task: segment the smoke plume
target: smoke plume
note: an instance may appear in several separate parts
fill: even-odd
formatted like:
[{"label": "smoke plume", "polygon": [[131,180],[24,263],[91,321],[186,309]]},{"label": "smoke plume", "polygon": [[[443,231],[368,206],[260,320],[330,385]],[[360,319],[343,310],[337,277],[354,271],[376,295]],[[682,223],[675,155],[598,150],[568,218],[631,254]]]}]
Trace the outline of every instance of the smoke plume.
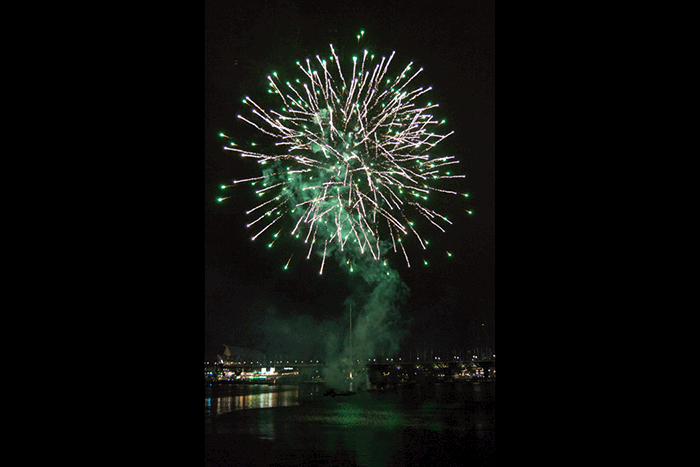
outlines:
[{"label": "smoke plume", "polygon": [[[347,331],[344,336],[332,335],[327,336],[324,378],[327,384],[333,387],[345,388],[351,384],[355,388],[366,388],[368,384],[366,373],[363,369],[369,360],[386,355],[393,355],[398,351],[402,339],[407,333],[405,324],[401,317],[400,307],[408,298],[409,290],[396,271],[387,266],[381,261],[375,261],[370,258],[363,258],[353,265],[353,274],[357,275],[352,284],[354,292],[345,300]],[[352,321],[352,331],[349,330]]]}]

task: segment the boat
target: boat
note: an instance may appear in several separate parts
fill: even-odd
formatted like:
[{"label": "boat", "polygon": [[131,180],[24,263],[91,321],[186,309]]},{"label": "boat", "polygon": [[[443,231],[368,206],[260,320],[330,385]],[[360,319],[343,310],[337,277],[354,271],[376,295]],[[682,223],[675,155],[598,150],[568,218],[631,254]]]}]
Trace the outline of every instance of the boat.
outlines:
[{"label": "boat", "polygon": [[337,392],[332,388],[327,390],[324,394],[324,396],[330,397],[343,396],[350,396],[355,395],[358,393],[351,391],[345,391]]}]

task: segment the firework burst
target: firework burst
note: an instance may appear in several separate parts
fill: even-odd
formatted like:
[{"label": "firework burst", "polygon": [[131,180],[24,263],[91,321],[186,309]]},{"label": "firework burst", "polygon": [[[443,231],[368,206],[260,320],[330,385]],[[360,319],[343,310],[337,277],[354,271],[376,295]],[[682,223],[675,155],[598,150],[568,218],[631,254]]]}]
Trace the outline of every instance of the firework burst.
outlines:
[{"label": "firework burst", "polygon": [[263,174],[254,178],[234,181],[222,190],[241,183],[251,183],[262,202],[246,213],[253,217],[247,227],[255,230],[253,241],[266,232],[286,232],[276,228],[284,218],[294,219],[287,233],[309,244],[307,259],[315,250],[322,256],[321,275],[330,250],[336,249],[342,252],[352,248],[379,261],[389,251],[401,254],[410,268],[411,262],[404,244],[406,238],[414,236],[425,250],[427,243],[415,227],[416,218],[424,219],[442,232],[451,220],[427,206],[428,197],[434,193],[459,195],[455,192],[435,187],[444,179],[465,178],[449,170],[459,163],[454,156],[438,157],[431,155],[436,145],[453,133],[441,134],[436,131],[445,121],[439,121],[431,113],[439,104],[420,105],[419,100],[432,87],[412,89],[410,85],[423,69],[414,70],[412,61],[397,75],[390,75],[388,71],[395,53],[377,60],[365,50],[362,58],[352,57],[352,62],[342,65],[331,43],[329,60],[320,57],[297,64],[304,76],[294,82],[283,81],[274,73],[268,77],[269,92],[281,98],[281,109],[266,111],[248,96],[242,101],[252,108],[253,118],[237,117],[274,139],[274,154],[257,152],[253,143],[250,148],[241,148],[233,143],[225,149],[256,160],[262,166]]}]

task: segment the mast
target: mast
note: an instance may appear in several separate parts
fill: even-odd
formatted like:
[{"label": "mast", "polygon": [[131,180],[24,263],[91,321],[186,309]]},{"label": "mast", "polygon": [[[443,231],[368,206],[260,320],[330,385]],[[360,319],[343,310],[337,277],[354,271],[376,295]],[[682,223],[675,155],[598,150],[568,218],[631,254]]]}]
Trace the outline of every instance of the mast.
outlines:
[{"label": "mast", "polygon": [[353,341],[352,322],[352,304],[350,307],[350,355],[352,363],[352,367],[354,367],[353,345]]}]

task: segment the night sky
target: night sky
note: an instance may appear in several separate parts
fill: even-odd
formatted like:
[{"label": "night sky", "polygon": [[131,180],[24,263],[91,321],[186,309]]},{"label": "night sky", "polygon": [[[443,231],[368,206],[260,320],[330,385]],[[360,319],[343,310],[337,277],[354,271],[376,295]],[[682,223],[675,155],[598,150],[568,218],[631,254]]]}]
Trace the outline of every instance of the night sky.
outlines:
[{"label": "night sky", "polygon": [[[334,261],[328,261],[323,276],[319,276],[320,258],[307,259],[303,244],[290,237],[269,250],[264,239],[251,243],[245,211],[257,205],[251,187],[245,184],[224,192],[232,198],[219,205],[220,186],[233,180],[261,175],[257,164],[223,148],[222,132],[239,141],[253,141],[265,138],[235,115],[250,116],[250,109],[240,101],[247,95],[267,103],[267,75],[276,70],[285,81],[302,76],[294,62],[330,54],[329,43],[333,44],[342,61],[366,48],[379,57],[397,52],[389,72],[398,73],[409,61],[424,69],[417,86],[433,87],[427,98],[440,104],[434,115],[448,120],[445,132],[456,131],[438,146],[442,155],[456,155],[461,162],[458,172],[468,176],[460,181],[460,190],[471,194],[470,200],[443,195],[435,209],[449,215],[454,224],[443,234],[437,230],[426,235],[433,241],[428,253],[419,248],[408,251],[414,266],[408,270],[401,254],[388,256],[411,293],[400,309],[406,332],[400,347],[406,351],[495,347],[495,8],[492,2],[387,2],[267,1],[245,2],[205,0],[205,360],[223,352],[223,344],[256,349],[269,354],[277,352],[306,352],[321,349],[325,331],[338,329],[347,313],[345,299],[356,291],[360,280],[352,277]],[[358,48],[355,36],[364,29],[364,41]],[[288,272],[282,269],[293,252],[295,256]],[[422,266],[423,257],[430,261],[430,267]],[[465,208],[475,211],[473,216],[466,215]]]}]

